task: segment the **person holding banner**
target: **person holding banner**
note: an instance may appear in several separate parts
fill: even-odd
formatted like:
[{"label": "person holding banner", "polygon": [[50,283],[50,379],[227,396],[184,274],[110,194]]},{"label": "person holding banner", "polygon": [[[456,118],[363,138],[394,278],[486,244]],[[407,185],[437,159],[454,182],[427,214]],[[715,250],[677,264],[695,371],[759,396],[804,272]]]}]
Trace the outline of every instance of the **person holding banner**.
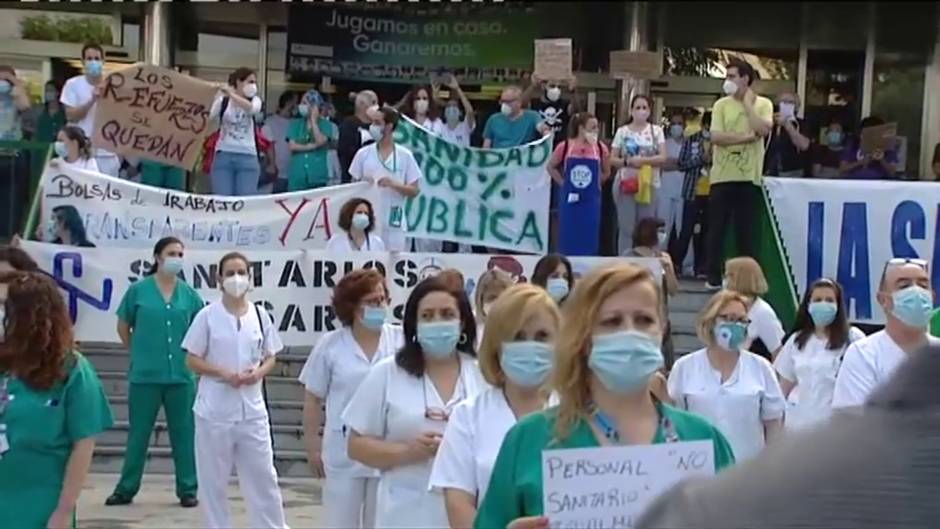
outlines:
[{"label": "person holding banner", "polygon": [[128,391],[129,429],[121,477],[112,494],[105,502],[109,506],[130,504],[140,488],[147,457],[147,451],[160,407],[164,408],[172,448],[176,478],[176,493],[182,507],[195,507],[197,503],[197,481],[193,440],[194,432],[193,404],[195,396],[194,376],[187,366],[182,342],[190,326],[205,304],[199,294],[179,277],[184,265],[184,247],[181,241],[171,236],[157,242],[153,250],[154,264],[147,276],[131,285],[125,294],[117,311],[117,333],[130,355],[129,387]]},{"label": "person holding banner", "polygon": [[788,410],[784,421],[787,430],[799,430],[819,424],[829,418],[836,377],[848,345],[866,337],[863,332],[848,323],[846,307],[841,286],[834,280],[822,278],[810,285],[798,309],[793,332],[774,362],[784,396],[789,399],[796,390],[799,394],[794,403]]},{"label": "person holding banner", "polygon": [[928,261],[914,258],[893,258],[886,262],[881,276],[877,298],[884,311],[886,320],[884,329],[850,345],[846,351],[836,379],[832,402],[834,409],[855,407],[863,405],[871,393],[884,382],[889,379],[910,354],[925,345],[937,345],[939,341],[929,336],[928,327],[933,311],[933,298]]},{"label": "person holding banner", "polygon": [[505,435],[518,419],[544,408],[550,399],[544,385],[555,363],[553,343],[562,319],[557,306],[544,290],[533,285],[519,284],[504,292],[491,308],[492,322],[484,334],[479,351],[480,367],[485,380],[491,387],[477,396],[458,405],[449,421],[431,472],[430,488],[443,491],[451,528],[471,528],[479,504],[485,496],[494,462]]},{"label": "person holding banner", "polygon": [[74,349],[73,333],[68,311],[56,283],[40,272],[0,272],[0,527],[24,529],[65,529],[75,526],[75,509],[92,461],[96,436],[112,427],[113,417],[104,390],[92,364]]},{"label": "person holding banner", "polygon": [[411,293],[406,304],[404,318],[404,347],[393,357],[382,360],[370,370],[342,414],[342,421],[347,426],[349,458],[380,471],[375,528],[448,527],[443,494],[427,489],[432,461],[440,445],[443,432],[454,407],[466,399],[474,397],[486,386],[475,360],[474,346],[476,337],[475,323],[469,301],[463,292],[454,291],[434,277],[420,282]]},{"label": "person holding banner", "polygon": [[648,388],[651,379],[663,364],[660,342],[664,327],[659,288],[653,275],[648,269],[630,264],[619,264],[593,271],[578,282],[565,308],[565,318],[556,341],[556,365],[552,385],[559,394],[559,406],[523,418],[508,431],[497,456],[486,493],[481,503],[473,526],[479,529],[514,527],[548,527],[548,521],[543,515],[542,450],[652,444],[697,440],[712,440],[715,469],[720,470],[734,463],[734,456],[725,436],[701,417],[677,409],[654,398]]},{"label": "person holding banner", "polygon": [[100,172],[96,159],[93,154],[91,142],[79,126],[67,125],[58,131],[54,145],[54,151],[57,156],[52,162],[58,165],[71,168],[95,172]]},{"label": "person holding banner", "polygon": [[321,110],[325,101],[317,90],[308,90],[303,96],[297,108],[300,118],[292,120],[287,133],[288,143],[291,154],[288,169],[288,192],[319,188],[326,186],[329,180],[328,150],[336,141],[338,134],[336,126],[326,118],[321,116]]},{"label": "person holding banner", "polygon": [[598,138],[599,128],[598,120],[590,113],[580,112],[573,117],[570,124],[569,138],[555,148],[547,169],[553,180],[559,187],[557,195],[559,215],[558,236],[558,250],[561,254],[576,256],[593,256],[598,254],[601,216],[601,188],[610,176],[610,151]]},{"label": "person holding banner", "polygon": [[245,298],[251,287],[248,258],[232,251],[221,258],[218,268],[223,297],[198,313],[183,341],[189,367],[201,376],[194,409],[195,417],[196,467],[200,485],[199,494],[206,526],[211,529],[232,527],[227,494],[229,478],[234,467],[247,504],[250,527],[277,529],[287,529],[274,459],[268,413],[262,390],[263,379],[275,366],[276,356],[283,348],[277,329],[269,314]]},{"label": "person holding banner", "polygon": [[574,275],[571,262],[566,256],[559,254],[550,254],[543,257],[537,262],[532,274],[531,283],[545,289],[553,300],[560,306],[564,303],[573,287],[574,283]]},{"label": "person holding banner", "polygon": [[[324,527],[342,529],[375,527],[375,502],[379,475],[377,471],[351,460],[347,454],[347,429],[340,416],[372,366],[396,353],[404,344],[401,327],[387,323],[389,295],[384,277],[375,269],[360,269],[346,274],[334,288],[333,308],[343,326],[321,337],[307,359],[299,379],[306,389],[304,405],[304,436],[309,462],[316,478],[327,478],[323,487]],[[323,403],[327,406],[322,441],[318,431],[323,421]]]},{"label": "person holding banner", "polygon": [[262,110],[262,99],[257,96],[258,88],[255,72],[249,68],[242,67],[237,69],[229,76],[227,85],[222,86],[209,111],[209,118],[219,123],[219,133],[210,175],[213,194],[223,196],[248,196],[257,194],[261,169],[256,131],[255,118]]},{"label": "person holding banner", "polygon": [[768,442],[774,440],[781,430],[786,403],[773,368],[768,360],[744,349],[748,324],[748,300],[740,294],[727,290],[716,293],[701,311],[696,329],[699,338],[707,347],[677,359],[668,378],[668,394],[678,407],[700,415],[713,422],[727,437],[739,462],[756,457]]},{"label": "person holding banner", "polygon": [[367,199],[357,197],[347,201],[341,208],[338,221],[338,225],[343,231],[332,236],[327,243],[326,250],[336,252],[359,252],[364,251],[385,252],[384,242],[373,232],[375,228],[375,217],[372,205]]},{"label": "person holding banner", "polygon": [[632,232],[639,220],[646,217],[656,217],[655,189],[660,185],[659,168],[668,160],[663,130],[660,126],[650,123],[651,99],[647,96],[640,94],[634,96],[630,106],[631,114],[630,119],[616,131],[612,144],[611,163],[612,167],[618,170],[613,187],[613,198],[616,206],[618,219],[618,256],[633,248]]},{"label": "person holding banner", "polygon": [[895,179],[897,170],[898,156],[896,147],[884,149],[876,149],[870,152],[863,152],[861,137],[866,128],[877,127],[884,125],[884,120],[877,116],[869,116],[861,120],[859,127],[861,133],[851,146],[843,151],[840,167],[840,173],[842,177],[852,179],[878,180]]},{"label": "person holding banner", "polygon": [[[95,130],[97,103],[104,80],[104,70],[105,54],[103,48],[97,44],[90,43],[84,45],[81,52],[82,59],[84,66],[84,74],[70,78],[65,84],[60,97],[60,101],[65,107],[65,113],[69,123],[79,126],[84,132],[86,137],[91,138]],[[119,157],[114,153],[97,147],[95,155],[96,162],[100,172],[113,177],[118,177],[121,164]]]},{"label": "person holding banner", "polygon": [[419,181],[424,177],[410,149],[394,143],[394,131],[400,118],[398,112],[387,107],[370,113],[372,123],[368,131],[376,144],[363,147],[356,153],[349,168],[349,172],[355,180],[363,180],[371,182],[381,188],[381,210],[379,214],[384,242],[388,251],[399,252],[410,250],[410,240],[406,240],[405,199],[419,195]]}]

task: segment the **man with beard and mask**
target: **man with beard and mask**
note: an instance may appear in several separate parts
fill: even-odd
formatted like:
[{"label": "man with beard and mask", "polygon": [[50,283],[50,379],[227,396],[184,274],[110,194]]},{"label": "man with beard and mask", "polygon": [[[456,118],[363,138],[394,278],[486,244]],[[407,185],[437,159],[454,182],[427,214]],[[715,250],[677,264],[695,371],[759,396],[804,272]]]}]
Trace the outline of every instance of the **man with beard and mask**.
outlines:
[{"label": "man with beard and mask", "polygon": [[875,389],[891,377],[897,368],[916,350],[927,344],[929,339],[927,330],[933,311],[933,299],[928,262],[920,259],[894,258],[886,263],[879,286],[877,298],[885,313],[886,321],[884,329],[852,344],[845,353],[836,381],[832,403],[834,409],[861,406]]},{"label": "man with beard and mask", "polygon": [[517,86],[512,85],[503,89],[500,99],[500,111],[489,116],[485,125],[483,135],[483,148],[509,148],[524,145],[552,132],[536,111],[523,109],[522,90]]},{"label": "man with beard and mask", "polygon": [[707,239],[708,273],[706,289],[719,291],[722,275],[722,265],[725,260],[724,250],[725,235],[733,222],[738,251],[736,255],[754,257],[754,228],[756,224],[764,155],[764,141],[772,130],[773,104],[769,99],[757,95],[752,86],[758,75],[751,65],[741,59],[732,59],[726,67],[727,75],[723,85],[724,96],[715,103],[712,110],[711,141],[713,145],[713,161],[710,177],[711,188],[709,202],[709,231]]},{"label": "man with beard and mask", "polygon": [[[563,97],[563,90],[560,84],[556,82],[548,82],[541,80],[533,73],[531,77],[531,82],[523,94],[522,98],[523,106],[529,104],[531,110],[539,113],[542,119],[551,130],[554,135],[554,146],[565,140],[569,125],[570,118],[578,111],[575,91],[576,81],[573,77],[568,83],[568,89],[570,93],[570,98]],[[540,97],[533,99],[540,92]]]}]

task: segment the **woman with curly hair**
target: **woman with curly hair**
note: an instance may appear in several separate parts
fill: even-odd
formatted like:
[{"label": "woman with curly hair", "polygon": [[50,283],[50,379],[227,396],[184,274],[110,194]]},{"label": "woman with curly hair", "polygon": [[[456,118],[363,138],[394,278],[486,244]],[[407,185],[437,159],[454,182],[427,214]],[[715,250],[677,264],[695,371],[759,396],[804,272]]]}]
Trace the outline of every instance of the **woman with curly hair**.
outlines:
[{"label": "woman with curly hair", "polygon": [[556,362],[552,387],[559,395],[559,406],[521,418],[507,433],[493,467],[488,489],[480,505],[475,522],[476,528],[535,527],[548,528],[548,519],[543,516],[542,449],[588,448],[623,445],[643,445],[711,439],[714,449],[714,466],[719,470],[733,463],[734,459],[728,442],[720,432],[702,418],[660,402],[650,392],[651,381],[663,365],[661,343],[665,325],[657,282],[649,269],[630,264],[622,264],[597,270],[579,281],[565,305],[563,322],[555,342]]},{"label": "woman with curly hair", "polygon": [[73,527],[75,507],[90,467],[97,435],[111,427],[113,420],[105,393],[91,363],[73,349],[72,325],[60,292],[53,281],[39,272],[9,272],[0,274],[0,528],[39,529]]}]

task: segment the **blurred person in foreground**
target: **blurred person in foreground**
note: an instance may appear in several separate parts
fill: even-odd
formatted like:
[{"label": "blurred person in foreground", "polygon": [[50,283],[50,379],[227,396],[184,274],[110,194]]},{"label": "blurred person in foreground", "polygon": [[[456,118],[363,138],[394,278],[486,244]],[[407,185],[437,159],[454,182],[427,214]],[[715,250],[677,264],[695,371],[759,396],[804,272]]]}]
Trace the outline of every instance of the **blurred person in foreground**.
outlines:
[{"label": "blurred person in foreground", "polygon": [[654,501],[635,527],[639,529],[712,529],[716,528],[783,529],[934,529],[940,516],[940,504],[934,500],[940,492],[940,454],[936,440],[940,434],[940,394],[936,382],[940,377],[940,346],[933,344],[913,354],[897,371],[892,378],[871,395],[861,413],[836,415],[829,425],[785,438],[766,451],[762,457],[738,466],[711,479],[687,481]]}]

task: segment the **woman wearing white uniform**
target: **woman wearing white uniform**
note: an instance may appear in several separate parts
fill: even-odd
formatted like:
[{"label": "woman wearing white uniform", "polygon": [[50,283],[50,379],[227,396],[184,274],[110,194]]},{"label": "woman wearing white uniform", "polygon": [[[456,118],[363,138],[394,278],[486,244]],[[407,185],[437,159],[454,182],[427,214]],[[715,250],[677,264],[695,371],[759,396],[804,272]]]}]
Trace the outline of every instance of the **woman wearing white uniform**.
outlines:
[{"label": "woman wearing white uniform", "polygon": [[[392,356],[404,344],[401,326],[387,324],[388,290],[383,276],[375,269],[360,269],[346,274],[335,287],[332,304],[342,327],[321,337],[311,353],[300,375],[300,381],[306,388],[303,417],[305,441],[309,461],[315,477],[326,479],[323,489],[324,527],[342,529],[375,527],[375,497],[378,480],[377,471],[350,460],[347,454],[347,430],[341,419],[341,414],[371,367],[385,358]],[[326,422],[322,422],[324,400],[326,405]],[[318,431],[324,425],[322,441]]]},{"label": "woman wearing white uniform", "polygon": [[505,434],[521,417],[543,409],[548,401],[548,392],[543,386],[554,365],[553,343],[561,318],[556,304],[544,289],[531,284],[521,284],[512,287],[501,295],[489,312],[492,320],[483,337],[479,353],[480,365],[485,380],[492,386],[473,399],[465,401],[456,407],[449,421],[431,473],[430,488],[443,491],[450,527],[463,529],[472,527],[478,506],[484,496],[490,480],[490,475]]},{"label": "woman wearing white uniform", "polygon": [[385,246],[381,238],[374,234],[375,224],[375,218],[372,205],[368,200],[359,197],[348,200],[342,207],[339,215],[338,224],[342,231],[334,235],[328,240],[326,250],[336,252],[357,252],[366,251],[385,252]]},{"label": "woman wearing white uniform", "polygon": [[833,280],[824,278],[816,281],[809,287],[801,303],[796,316],[795,331],[786,342],[774,363],[784,396],[790,398],[798,389],[799,396],[788,409],[785,420],[785,427],[789,430],[804,429],[829,419],[836,379],[843,355],[850,344],[866,336],[858,329],[849,325],[841,286]]},{"label": "woman wearing white uniform", "polygon": [[198,496],[208,528],[232,528],[227,496],[229,478],[234,467],[239,478],[239,485],[246,500],[250,527],[287,529],[275,469],[268,414],[262,392],[262,381],[275,365],[275,355],[284,348],[269,314],[245,298],[251,284],[248,259],[234,252],[223,256],[218,267],[223,293],[222,299],[207,306],[197,314],[181,346],[188,352],[187,364],[200,377],[194,410],[196,416],[195,431],[196,465],[199,485]]},{"label": "woman wearing white uniform", "polygon": [[746,339],[748,300],[733,291],[721,291],[712,297],[702,311],[697,328],[697,335],[708,347],[679,358],[674,365],[668,379],[668,394],[678,407],[703,416],[711,422],[726,436],[732,447],[736,460],[742,461],[755,457],[781,430],[786,403],[771,364],[765,359],[743,348]]},{"label": "woman wearing white uniform", "polygon": [[380,189],[381,202],[378,214],[383,240],[388,251],[398,252],[410,250],[410,239],[406,238],[406,227],[404,211],[406,198],[417,196],[422,173],[411,151],[403,146],[395,144],[393,134],[399,120],[399,114],[390,107],[368,112],[372,122],[369,128],[369,133],[376,143],[364,146],[357,151],[348,170],[353,180],[374,182]]},{"label": "woman wearing white uniform", "polygon": [[725,289],[732,290],[745,297],[749,301],[748,317],[751,321],[747,330],[747,340],[743,347],[769,360],[774,359],[783,343],[785,335],[782,324],[770,304],[760,297],[767,293],[769,287],[759,264],[753,259],[749,257],[738,257],[727,261],[725,267]]},{"label": "woman wearing white uniform", "polygon": [[448,526],[442,493],[427,489],[432,461],[440,443],[448,419],[455,406],[466,399],[475,397],[485,386],[476,363],[473,345],[475,341],[475,324],[469,302],[465,294],[452,289],[435,277],[418,283],[407,301],[403,320],[405,345],[394,357],[384,359],[372,368],[353,397],[342,416],[349,437],[348,448],[350,458],[380,471],[376,512],[376,528],[440,528]]}]

